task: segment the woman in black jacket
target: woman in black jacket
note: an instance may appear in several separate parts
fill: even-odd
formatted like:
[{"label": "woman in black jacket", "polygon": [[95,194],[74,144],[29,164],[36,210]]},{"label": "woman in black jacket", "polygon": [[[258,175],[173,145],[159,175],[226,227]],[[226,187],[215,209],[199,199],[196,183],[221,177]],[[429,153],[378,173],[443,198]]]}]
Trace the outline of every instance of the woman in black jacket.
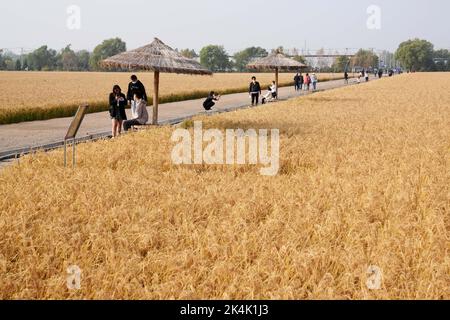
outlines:
[{"label": "woman in black jacket", "polygon": [[121,92],[121,86],[115,85],[112,92],[109,97],[109,101],[110,109],[109,107],[110,116],[112,120],[112,134],[113,138],[121,134],[121,130],[123,121],[127,120],[125,109],[127,102],[126,96]]}]

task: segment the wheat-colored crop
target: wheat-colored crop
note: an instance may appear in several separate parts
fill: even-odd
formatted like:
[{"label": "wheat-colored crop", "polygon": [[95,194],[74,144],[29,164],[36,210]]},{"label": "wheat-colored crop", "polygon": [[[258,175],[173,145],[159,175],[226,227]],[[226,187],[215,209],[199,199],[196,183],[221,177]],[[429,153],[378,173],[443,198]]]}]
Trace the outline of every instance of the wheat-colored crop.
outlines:
[{"label": "wheat-colored crop", "polygon": [[[172,127],[155,128],[113,140],[80,145],[78,149],[79,162],[75,170],[62,168],[62,151],[30,156],[0,172],[0,297],[4,299],[18,298],[187,299],[449,299],[450,157],[450,74],[411,74],[361,85],[338,89],[280,103],[201,119],[207,128],[279,128],[281,139],[281,170],[277,177],[262,177],[257,166],[176,166],[170,160]],[[67,268],[77,264],[82,270],[80,290],[69,290],[66,285]],[[368,266],[377,266],[383,271],[380,290],[371,290],[366,286]]]},{"label": "wheat-colored crop", "polygon": [[[73,115],[80,104],[89,103],[93,112],[108,110],[108,96],[114,84],[119,84],[125,94],[126,93],[131,73],[59,72],[0,72],[0,90],[4,93],[0,98],[0,124],[34,120],[40,120]],[[224,93],[244,92],[253,74],[246,73],[216,74],[212,76],[196,76],[169,74],[164,73],[161,77],[161,85],[160,92],[162,102],[178,101],[204,97],[209,91],[214,90]],[[138,73],[137,75],[145,85],[150,98],[153,91],[153,73]],[[274,80],[274,74],[268,73],[255,74],[264,86]],[[289,73],[280,73],[280,84],[286,84],[292,82],[293,74]],[[338,78],[342,75],[322,73],[318,75],[320,81]]]}]

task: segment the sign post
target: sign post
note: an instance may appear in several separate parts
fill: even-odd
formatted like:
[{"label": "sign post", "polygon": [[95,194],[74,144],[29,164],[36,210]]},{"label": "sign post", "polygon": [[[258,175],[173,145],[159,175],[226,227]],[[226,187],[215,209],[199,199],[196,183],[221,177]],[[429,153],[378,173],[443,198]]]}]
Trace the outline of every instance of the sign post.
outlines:
[{"label": "sign post", "polygon": [[75,156],[76,150],[76,136],[79,129],[86,113],[89,107],[88,105],[83,105],[79,107],[77,112],[70,126],[64,139],[64,167],[67,167],[67,148],[68,140],[72,140],[72,146],[73,150],[72,157],[72,165],[73,169],[75,167],[76,159],[76,154]]}]

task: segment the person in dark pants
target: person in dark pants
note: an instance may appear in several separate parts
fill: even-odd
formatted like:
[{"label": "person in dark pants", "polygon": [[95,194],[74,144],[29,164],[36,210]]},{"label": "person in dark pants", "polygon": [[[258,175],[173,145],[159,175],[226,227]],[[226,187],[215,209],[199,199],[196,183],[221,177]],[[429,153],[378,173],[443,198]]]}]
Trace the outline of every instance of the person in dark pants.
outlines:
[{"label": "person in dark pants", "polygon": [[109,96],[109,107],[110,105],[109,111],[112,122],[112,134],[113,138],[114,138],[120,135],[123,121],[127,120],[125,109],[127,102],[125,95],[121,91],[121,86],[115,85],[112,91]]},{"label": "person in dark pants", "polygon": [[123,126],[125,131],[129,131],[132,126],[141,125],[145,125],[148,121],[147,103],[143,98],[143,94],[137,91],[134,95],[133,99],[135,102],[136,107],[133,113],[133,109],[132,111],[132,115],[133,119],[124,121]]},{"label": "person in dark pants", "polygon": [[204,109],[207,111],[209,111],[214,107],[215,103],[214,101],[218,101],[220,99],[220,95],[216,95],[214,91],[212,91],[206,99],[203,104]]},{"label": "person in dark pants", "polygon": [[144,86],[140,80],[139,81],[136,75],[132,75],[131,77],[131,81],[128,86],[127,97],[128,103],[131,107],[132,112],[134,112],[136,107],[136,104],[134,100],[134,95],[136,92],[140,92],[143,96],[143,100],[147,102],[147,97],[146,90]]},{"label": "person in dark pants", "polygon": [[302,79],[301,73],[300,75],[298,72],[294,78],[295,87],[295,91],[297,91],[301,90],[301,80],[299,79]]},{"label": "person in dark pants", "polygon": [[345,72],[344,75],[345,84],[348,84],[349,82],[349,76],[347,72]]},{"label": "person in dark pants", "polygon": [[252,77],[252,82],[250,83],[249,90],[249,94],[251,98],[252,102],[252,106],[260,104],[259,103],[259,97],[261,93],[261,88],[260,84],[257,80],[256,82],[256,77]]},{"label": "person in dark pants", "polygon": [[380,80],[381,79],[383,75],[383,71],[381,68],[378,72],[378,76]]},{"label": "person in dark pants", "polygon": [[304,78],[301,72],[299,75],[299,91],[302,91],[304,82]]}]

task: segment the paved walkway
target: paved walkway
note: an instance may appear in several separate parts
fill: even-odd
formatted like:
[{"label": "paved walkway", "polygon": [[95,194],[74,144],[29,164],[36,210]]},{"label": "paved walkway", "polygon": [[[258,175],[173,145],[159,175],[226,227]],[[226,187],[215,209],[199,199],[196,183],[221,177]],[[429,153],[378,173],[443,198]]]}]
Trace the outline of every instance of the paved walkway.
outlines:
[{"label": "paved walkway", "polygon": [[[26,122],[0,126],[0,153],[4,153],[13,150],[35,147],[62,141],[73,118],[60,118],[50,120]],[[161,122],[167,121],[179,118],[188,117],[204,112],[202,105],[203,99],[161,104],[159,108],[159,118]],[[111,122],[108,112],[101,112],[86,115],[77,136],[80,138],[107,132],[111,130]],[[248,106],[250,101],[247,93],[240,93],[222,96],[221,100],[216,104],[217,110],[223,110],[231,108],[236,108]],[[279,95],[282,100],[292,98],[307,94],[304,92],[296,92],[293,87],[279,88]],[[318,90],[327,90],[345,86],[343,79],[319,83]],[[351,83],[356,82],[352,78]],[[126,111],[130,116],[130,110]],[[151,110],[149,113],[151,119]]]}]

